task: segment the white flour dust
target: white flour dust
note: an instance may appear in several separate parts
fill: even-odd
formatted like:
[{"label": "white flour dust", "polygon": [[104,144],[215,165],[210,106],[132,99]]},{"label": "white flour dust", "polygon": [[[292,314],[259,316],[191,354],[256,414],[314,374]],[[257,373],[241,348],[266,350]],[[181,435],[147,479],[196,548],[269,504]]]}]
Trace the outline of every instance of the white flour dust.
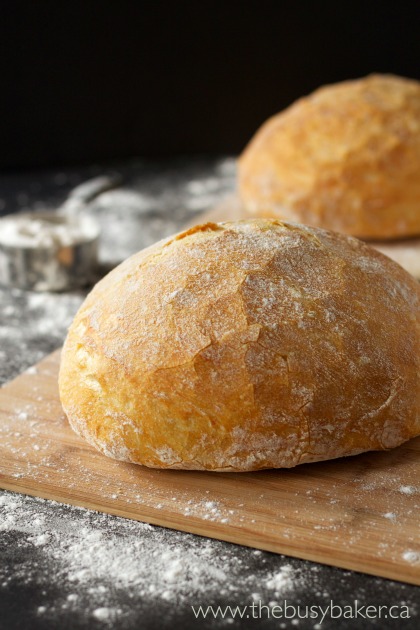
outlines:
[{"label": "white flour dust", "polygon": [[248,599],[250,604],[255,594],[275,606],[274,598],[300,592],[304,584],[302,572],[277,556],[274,568],[269,560],[272,556],[256,550],[247,552],[249,567],[244,563],[244,554],[238,554],[238,548],[225,543],[90,511],[7,492],[0,494],[0,527],[1,539],[7,545],[8,536],[12,537],[19,550],[20,560],[11,571],[7,562],[0,563],[0,588],[12,588],[14,584],[36,585],[41,588],[49,583],[52,574],[60,585],[61,597],[52,607],[50,600],[40,601],[37,610],[38,615],[57,614],[57,610],[68,611],[85,606],[86,614],[106,624],[130,614],[126,604],[121,605],[121,593],[144,600],[149,606],[160,601],[168,605],[181,603],[202,604],[221,597],[234,601],[243,596],[244,588],[249,594]]}]

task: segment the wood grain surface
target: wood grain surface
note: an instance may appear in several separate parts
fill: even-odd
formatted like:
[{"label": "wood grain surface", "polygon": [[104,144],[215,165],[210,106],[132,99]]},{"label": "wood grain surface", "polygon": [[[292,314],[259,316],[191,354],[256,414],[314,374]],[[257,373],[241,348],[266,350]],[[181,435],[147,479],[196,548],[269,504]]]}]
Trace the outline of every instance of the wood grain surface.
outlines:
[{"label": "wood grain surface", "polygon": [[102,455],[72,432],[62,411],[58,396],[57,379],[59,356],[58,350],[0,390],[0,487],[7,489],[249,546],[420,585],[420,437],[388,452],[376,452],[328,462],[304,465],[288,470],[274,470],[251,473],[213,473],[182,471],[160,471],[115,461]]}]

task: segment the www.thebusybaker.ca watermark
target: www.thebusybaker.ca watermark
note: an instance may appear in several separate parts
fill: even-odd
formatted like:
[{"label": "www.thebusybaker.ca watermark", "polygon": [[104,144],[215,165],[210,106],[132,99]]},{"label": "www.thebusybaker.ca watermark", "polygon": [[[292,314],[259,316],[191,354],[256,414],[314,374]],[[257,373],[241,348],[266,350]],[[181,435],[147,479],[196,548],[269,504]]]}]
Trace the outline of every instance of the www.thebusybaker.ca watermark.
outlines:
[{"label": "www.thebusybaker.ca watermark", "polygon": [[325,619],[407,619],[411,617],[409,607],[405,605],[378,605],[364,604],[356,599],[350,604],[337,604],[332,600],[326,605],[310,605],[294,604],[286,600],[280,604],[266,605],[260,600],[244,606],[215,606],[191,605],[192,611],[196,619],[210,618],[217,619],[267,619],[271,618],[283,620],[312,619],[320,626]]}]

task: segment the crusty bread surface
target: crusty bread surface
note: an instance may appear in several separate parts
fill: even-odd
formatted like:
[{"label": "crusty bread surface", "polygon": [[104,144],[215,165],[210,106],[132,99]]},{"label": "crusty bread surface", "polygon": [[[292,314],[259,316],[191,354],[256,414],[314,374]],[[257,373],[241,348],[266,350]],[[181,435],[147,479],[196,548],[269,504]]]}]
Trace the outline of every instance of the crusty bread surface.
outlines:
[{"label": "crusty bread surface", "polygon": [[[413,238],[386,240],[366,240],[367,244],[379,250],[400,265],[416,278],[420,280],[420,238],[411,237]],[[225,199],[216,206],[204,214],[203,221],[219,222],[226,221],[233,221],[256,218],[255,216],[248,212],[237,195],[231,195]]]},{"label": "crusty bread surface", "polygon": [[62,354],[59,381],[62,404],[73,429],[107,456],[152,467],[228,471],[246,471],[275,467],[292,467],[298,464],[394,447],[420,433],[420,341],[419,284],[397,264],[353,237],[295,224],[263,219],[197,226],[159,243],[129,258],[100,281],[88,296],[71,325]]},{"label": "crusty bread surface", "polygon": [[420,82],[391,75],[372,75],[365,78],[322,87],[310,95],[297,101],[281,113],[270,118],[257,132],[239,159],[239,194],[248,211],[260,216],[275,217],[321,227],[368,239],[390,239],[420,235]]}]

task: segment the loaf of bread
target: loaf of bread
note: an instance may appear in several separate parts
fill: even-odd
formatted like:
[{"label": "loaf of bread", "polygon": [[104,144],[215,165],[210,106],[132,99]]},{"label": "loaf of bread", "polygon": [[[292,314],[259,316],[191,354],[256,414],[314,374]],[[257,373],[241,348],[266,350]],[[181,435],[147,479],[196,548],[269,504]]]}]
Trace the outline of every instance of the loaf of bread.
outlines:
[{"label": "loaf of bread", "polygon": [[338,231],[367,239],[390,239],[420,235],[420,82],[390,75],[373,75],[360,80],[350,81],[320,88],[308,97],[300,99],[287,109],[269,120],[260,128],[241,156],[239,163],[239,194],[247,210],[260,216],[272,216]]},{"label": "loaf of bread", "polygon": [[129,258],[96,285],[76,315],[63,349],[59,380],[61,401],[73,429],[107,456],[152,467],[225,471],[247,471],[273,467],[286,467],[378,449],[392,448],[420,433],[420,287],[413,278],[395,263],[356,239],[320,229],[274,220],[254,220],[198,226],[157,244]]}]

